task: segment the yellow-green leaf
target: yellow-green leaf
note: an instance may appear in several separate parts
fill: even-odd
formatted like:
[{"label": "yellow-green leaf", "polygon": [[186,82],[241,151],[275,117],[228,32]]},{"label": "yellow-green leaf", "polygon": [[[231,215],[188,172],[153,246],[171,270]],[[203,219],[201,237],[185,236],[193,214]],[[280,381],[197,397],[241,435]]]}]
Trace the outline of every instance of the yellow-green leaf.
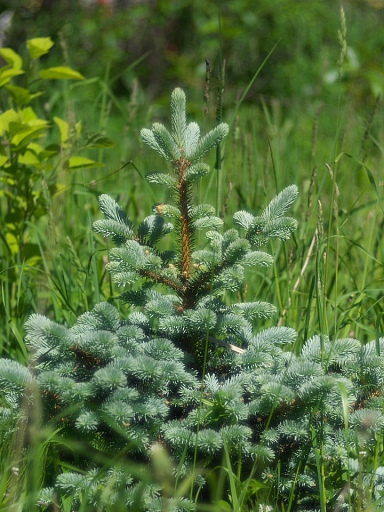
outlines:
[{"label": "yellow-green leaf", "polygon": [[[32,94],[31,94],[29,90],[22,87],[17,86],[13,85],[6,85],[5,87],[12,95],[17,105],[21,105],[26,104],[33,100],[33,99],[42,95],[42,93],[40,92]],[[0,76],[1,78],[1,73]]]},{"label": "yellow-green leaf", "polygon": [[19,245],[16,238],[11,232],[7,232],[5,235],[5,239],[9,249],[13,255],[18,254],[19,250]]},{"label": "yellow-green leaf", "polygon": [[54,67],[39,71],[39,74],[42,79],[62,79],[79,80],[83,80],[85,77],[78,72],[68,67],[61,66],[59,67]]},{"label": "yellow-green leaf", "polygon": [[78,121],[75,125],[76,136],[79,137],[81,135],[82,127],[82,122],[80,121]]},{"label": "yellow-green leaf", "polygon": [[24,126],[19,132],[20,133],[15,134],[11,141],[12,145],[18,148],[25,146],[29,141],[40,136],[41,132],[46,130],[49,125],[48,122],[40,119],[36,119],[36,120],[28,122],[28,125]]},{"label": "yellow-green leaf", "polygon": [[52,197],[54,198],[70,189],[70,185],[66,184],[56,183],[54,187],[54,191],[52,191]]},{"label": "yellow-green leaf", "polygon": [[78,156],[74,156],[69,159],[69,168],[71,169],[88,167],[87,168],[95,167],[99,167],[103,165],[102,163],[89,159],[85,157]]},{"label": "yellow-green leaf", "polygon": [[52,47],[53,47],[54,43],[50,37],[45,38],[34,38],[27,41],[27,48],[29,52],[31,58],[34,59],[38,58],[43,55],[47,54]]},{"label": "yellow-green leaf", "polygon": [[0,135],[2,135],[4,131],[8,132],[9,130],[10,123],[13,123],[20,122],[20,117],[18,113],[14,110],[10,109],[0,114]]},{"label": "yellow-green leaf", "polygon": [[27,150],[26,152],[18,157],[18,163],[23,164],[27,166],[41,167],[41,163],[39,159],[34,152]]},{"label": "yellow-green leaf", "polygon": [[34,110],[30,107],[27,107],[21,110],[21,116],[23,121],[25,122],[29,122],[37,120],[40,121],[44,121],[39,119],[38,119],[36,114]]},{"label": "yellow-green leaf", "polygon": [[3,167],[8,161],[8,157],[5,155],[0,154],[0,167]]},{"label": "yellow-green leaf", "polygon": [[27,268],[36,267],[41,261],[41,256],[36,255],[29,258],[25,261]]},{"label": "yellow-green leaf", "polygon": [[24,72],[23,70],[17,69],[11,68],[13,69],[6,69],[2,68],[1,70],[0,68],[0,87],[6,84],[15,76],[17,76],[23,74]]},{"label": "yellow-green leaf", "polygon": [[21,69],[22,67],[22,59],[19,54],[16,53],[13,49],[9,48],[0,48],[0,54],[4,59],[7,63],[15,69]]},{"label": "yellow-green leaf", "polygon": [[53,119],[57,126],[58,126],[60,133],[60,139],[62,146],[65,146],[69,139],[69,125],[67,122],[56,116]]},{"label": "yellow-green leaf", "polygon": [[44,149],[40,144],[32,142],[27,146],[27,150],[29,150],[33,152],[37,155],[39,155],[44,152],[46,151]]}]

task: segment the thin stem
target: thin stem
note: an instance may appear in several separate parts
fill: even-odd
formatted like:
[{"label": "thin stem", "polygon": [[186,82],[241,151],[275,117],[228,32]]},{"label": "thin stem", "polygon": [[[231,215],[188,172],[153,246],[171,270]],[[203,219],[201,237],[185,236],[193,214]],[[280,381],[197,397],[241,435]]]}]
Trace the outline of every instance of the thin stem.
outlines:
[{"label": "thin stem", "polygon": [[183,294],[183,288],[177,283],[168,278],[149,270],[143,269],[137,271],[142,276],[146,278],[152,279],[154,281],[160,284],[163,284],[174,290],[179,294]]},{"label": "thin stem", "polygon": [[181,279],[184,283],[190,279],[191,273],[190,271],[191,267],[191,243],[192,231],[189,205],[190,195],[190,188],[185,178],[187,169],[191,164],[187,159],[182,157],[175,162],[175,166],[179,180],[177,185],[177,189],[179,197],[180,219],[181,251]]}]

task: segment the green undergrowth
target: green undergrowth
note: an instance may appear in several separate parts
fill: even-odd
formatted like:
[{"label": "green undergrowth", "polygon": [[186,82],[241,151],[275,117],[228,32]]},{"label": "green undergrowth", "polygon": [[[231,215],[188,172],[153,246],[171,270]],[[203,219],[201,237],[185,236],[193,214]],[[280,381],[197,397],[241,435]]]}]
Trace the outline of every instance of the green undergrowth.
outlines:
[{"label": "green undergrowth", "polygon": [[[223,194],[221,206],[225,222],[235,210],[244,209],[257,213],[278,190],[290,183],[298,183],[301,193],[294,211],[299,223],[299,229],[292,242],[286,246],[270,246],[276,258],[275,266],[264,274],[250,273],[244,298],[263,297],[278,305],[281,315],[285,310],[285,323],[296,328],[305,337],[326,329],[327,333],[354,333],[367,341],[384,330],[380,304],[382,281],[382,185],[379,168],[382,164],[381,118],[382,104],[378,104],[372,126],[368,125],[371,112],[347,112],[341,122],[340,133],[335,135],[336,126],[328,121],[332,106],[315,109],[310,105],[300,111],[288,112],[277,101],[273,105],[245,106],[236,118],[225,144],[221,179]],[[40,263],[25,271],[19,266],[19,285],[15,288],[13,300],[20,305],[15,316],[20,334],[7,330],[3,351],[12,353],[21,342],[22,323],[33,310],[51,314],[58,318],[71,318],[70,311],[79,312],[97,302],[99,297],[112,298],[116,296],[103,269],[104,241],[96,247],[89,230],[97,211],[97,197],[102,191],[111,194],[132,217],[140,218],[152,204],[166,200],[168,194],[156,186],[151,191],[143,176],[150,170],[148,162],[143,158],[142,147],[133,147],[132,140],[138,136],[139,128],[114,119],[124,112],[114,110],[105,121],[107,134],[113,133],[114,150],[101,150],[102,168],[76,170],[69,173],[61,173],[58,179],[62,192],[52,196],[45,219],[30,228],[40,248]],[[216,201],[217,176],[213,174],[195,192],[202,201]],[[39,282],[39,292],[27,303],[20,300],[34,282]],[[320,318],[317,295],[322,296],[323,304]],[[213,126],[213,120],[206,119],[205,124]],[[231,111],[228,107],[227,119],[231,120]],[[162,119],[153,107],[155,117]],[[72,268],[78,268],[81,272],[73,273]],[[149,110],[142,118],[150,116]],[[90,107],[97,109],[97,102]]]},{"label": "green undergrowth", "polygon": [[[209,229],[231,230],[235,212],[247,211],[256,218],[268,209],[272,199],[294,183],[300,192],[289,213],[299,223],[290,240],[267,239],[263,249],[274,257],[270,267],[245,267],[244,286],[226,286],[219,302],[203,304],[219,318],[233,304],[271,303],[277,308],[274,315],[247,318],[255,334],[238,338],[236,322],[209,332],[210,316],[188,316],[189,326],[200,345],[182,352],[177,322],[161,333],[167,340],[149,339],[169,314],[172,301],[155,303],[159,296],[125,295],[129,308],[119,299],[121,291],[108,273],[115,240],[103,238],[108,229],[92,231],[93,223],[100,218],[98,197],[103,194],[102,213],[117,212],[119,223],[125,213],[135,227],[158,206],[173,202],[173,190],[144,179],[149,172],[165,170],[160,154],[149,154],[139,137],[141,128],[157,121],[169,124],[163,102],[149,106],[139,85],[128,99],[114,97],[106,77],[87,84],[58,87],[52,112],[73,128],[73,119],[82,120],[81,135],[70,151],[78,149],[97,132],[102,137],[94,147],[84,148],[83,156],[103,164],[64,168],[60,154],[66,147],[61,130],[45,132],[38,144],[57,144],[51,186],[45,189],[46,170],[35,179],[37,215],[21,223],[28,241],[34,244],[34,261],[3,251],[1,278],[2,307],[1,345],[3,356],[0,382],[7,392],[1,403],[0,510],[180,510],[196,507],[199,511],[298,510],[381,510],[383,490],[383,291],[383,100],[370,98],[365,109],[341,96],[338,104],[298,99],[287,105],[274,98],[226,105],[224,94],[223,119],[231,128],[220,147],[220,166],[215,149],[203,159],[213,170],[189,188],[195,204],[218,205]],[[115,376],[102,371],[108,360],[125,356],[133,364],[128,398],[116,397],[128,368],[121,362]],[[190,107],[204,134],[216,127],[216,105],[210,104],[205,118],[203,101],[196,100]],[[228,344],[227,335],[247,353],[210,353],[209,365],[202,348],[207,336]],[[173,261],[162,254],[178,248],[179,238],[159,240],[155,256],[168,263],[167,278],[174,278]],[[200,253],[194,263],[212,294],[215,271],[213,255],[209,265]],[[180,300],[180,314],[197,307],[182,293],[183,279],[172,288]],[[207,251],[205,231],[195,230],[192,242]],[[25,383],[31,386],[22,399],[18,426],[13,413]],[[130,320],[134,308],[142,307],[150,320],[151,332],[142,317]],[[145,359],[153,372],[149,384],[139,362]],[[127,347],[125,330],[143,345]],[[156,294],[167,286],[164,276],[156,281]],[[90,333],[95,326],[103,332],[95,342]],[[162,380],[166,372],[174,372],[174,381]],[[33,313],[39,314],[28,321],[26,345],[25,320]],[[31,373],[20,365],[30,360]],[[79,386],[65,380],[69,374]],[[42,102],[35,109],[43,116]],[[59,349],[54,340],[65,340]],[[2,212],[7,207],[2,193]]]},{"label": "green undergrowth", "polygon": [[[316,123],[311,136],[311,174],[302,183],[300,204],[293,204],[299,188],[286,184],[294,176],[282,174],[283,167],[294,169],[306,144],[301,141],[285,160],[296,133],[283,119],[278,104],[255,110],[266,133],[264,142],[267,152],[261,173],[257,173],[259,139],[245,130],[252,120],[237,118],[223,148],[222,169],[229,169],[220,187],[228,192],[216,217],[208,205],[195,206],[216,199],[219,176],[212,171],[205,187],[193,183],[208,173],[208,165],[199,163],[200,156],[223,140],[229,129],[222,123],[197,145],[194,122],[184,141],[183,94],[177,89],[172,96],[174,146],[159,123],[141,132],[143,140],[170,162],[179,182],[169,174],[148,174],[153,190],[143,182],[144,171],[133,158],[106,188],[120,200],[125,198],[124,209],[104,192],[99,202],[106,219],[95,223],[96,240],[87,234],[93,213],[93,199],[105,180],[87,184],[82,194],[72,175],[72,215],[67,212],[63,220],[83,234],[81,249],[76,244],[76,235],[64,241],[68,250],[60,249],[60,267],[49,270],[55,283],[56,308],[46,310],[55,321],[34,314],[26,325],[33,372],[8,359],[1,360],[4,395],[2,426],[4,440],[15,447],[3,462],[4,507],[19,503],[30,509],[90,510],[125,510],[249,510],[259,507],[276,510],[363,510],[366,502],[381,507],[382,383],[382,351],[380,299],[381,253],[377,239],[381,212],[380,187],[369,159],[333,148],[333,162],[319,171]],[[95,306],[86,293],[92,260],[96,265],[101,303]],[[139,192],[127,197],[119,188],[129,175]],[[117,301],[118,291],[105,270],[121,285],[130,284],[122,296],[128,310]],[[291,241],[281,244],[296,227],[295,220],[282,216],[290,206],[300,221]],[[357,191],[343,197],[340,191],[353,178],[360,184]],[[172,229],[165,219],[173,221],[180,235],[166,243]],[[149,202],[158,206],[136,227]],[[102,234],[112,236],[106,258]],[[353,223],[365,216],[370,229],[363,223],[351,233]],[[277,196],[260,210],[260,197]],[[242,239],[233,228],[230,218],[246,233]],[[273,255],[250,250],[264,245]],[[236,168],[243,170],[242,179],[235,183]],[[173,193],[161,191],[156,183],[166,185]],[[373,152],[379,153],[379,142],[375,138]],[[88,251],[88,268],[81,260]],[[166,203],[176,198],[176,207]],[[156,156],[151,164],[158,169]]]}]

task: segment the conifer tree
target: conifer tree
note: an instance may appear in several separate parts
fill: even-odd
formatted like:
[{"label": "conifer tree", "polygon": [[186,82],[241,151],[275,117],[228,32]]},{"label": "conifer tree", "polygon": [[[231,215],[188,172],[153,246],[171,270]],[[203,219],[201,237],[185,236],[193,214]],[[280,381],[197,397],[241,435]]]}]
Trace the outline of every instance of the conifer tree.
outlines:
[{"label": "conifer tree", "polygon": [[[142,141],[168,161],[169,171],[148,174],[148,181],[171,188],[174,204],[155,204],[152,213],[137,226],[111,197],[102,194],[99,204],[105,218],[94,223],[95,232],[110,237],[115,245],[110,251],[107,269],[122,292],[121,297],[128,307],[124,318],[111,303],[104,302],[80,316],[72,327],[62,326],[42,316],[33,314],[26,324],[27,340],[32,355],[28,368],[7,359],[0,360],[0,383],[2,391],[1,428],[8,433],[25,419],[28,406],[42,402],[44,424],[57,426],[60,438],[67,441],[79,439],[87,449],[76,463],[79,471],[57,470],[47,464],[46,483],[37,500],[42,511],[60,503],[61,497],[71,497],[74,511],[82,503],[94,510],[190,510],[197,506],[189,497],[169,496],[160,481],[143,484],[125,462],[146,463],[164,445],[173,461],[172,479],[189,479],[192,467],[202,469],[191,478],[196,491],[204,486],[204,475],[225,463],[240,479],[255,478],[263,483],[256,503],[280,510],[289,503],[293,510],[318,510],[321,491],[328,485],[330,507],[338,504],[341,490],[349,481],[358,439],[360,449],[375,450],[372,437],[384,427],[382,390],[384,379],[384,338],[363,346],[354,339],[331,340],[317,335],[306,342],[300,355],[290,350],[298,334],[289,327],[256,328],[259,321],[273,316],[276,308],[267,302],[227,303],[224,292],[242,290],[247,268],[271,266],[273,259],[261,247],[273,237],[285,241],[296,228],[296,221],[285,215],[299,193],[296,186],[288,186],[272,200],[259,216],[241,210],[233,216],[234,227],[227,230],[211,205],[193,203],[194,184],[211,171],[201,158],[224,140],[229,128],[224,122],[202,137],[197,123],[187,123],[184,91],[176,88],[171,97],[171,132],[159,123],[141,131]],[[382,475],[377,469],[371,476],[378,504],[381,499]],[[107,454],[114,463],[100,464],[100,454]],[[60,459],[74,466],[74,459],[63,452]],[[335,475],[331,483],[320,478],[328,471]],[[204,234],[203,246],[197,246],[197,232]],[[350,508],[358,497],[356,492],[348,501]]]}]

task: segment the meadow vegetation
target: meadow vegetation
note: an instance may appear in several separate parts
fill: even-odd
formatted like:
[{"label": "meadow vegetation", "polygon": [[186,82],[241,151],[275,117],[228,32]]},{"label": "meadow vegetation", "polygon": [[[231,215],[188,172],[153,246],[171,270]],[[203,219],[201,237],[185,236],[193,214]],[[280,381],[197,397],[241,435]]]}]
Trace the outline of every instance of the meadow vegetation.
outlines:
[{"label": "meadow vegetation", "polygon": [[[186,45],[185,40],[162,41],[154,59],[166,48],[162,71],[147,91],[143,85],[150,75],[142,40],[138,42],[131,65],[123,69],[120,60],[108,53],[117,43],[122,26],[113,31],[109,17],[102,18],[115,38],[100,48],[95,47],[96,15],[88,21],[90,52],[99,53],[97,74],[71,49],[69,26],[63,26],[61,56],[48,38],[35,40],[0,52],[5,64],[0,69],[1,130],[0,165],[0,209],[2,224],[0,251],[2,390],[7,391],[1,399],[0,510],[181,510],[195,507],[199,510],[298,510],[345,511],[383,510],[383,392],[384,375],[383,260],[383,76],[374,59],[384,42],[377,36],[368,39],[352,24],[357,15],[350,3],[340,12],[318,1],[298,15],[289,1],[278,2],[273,16],[267,2],[261,2],[257,16],[270,22],[259,37],[239,39],[240,17],[249,19],[250,3],[238,0],[227,7],[209,24],[215,4],[190,10],[198,49],[204,44],[203,34],[217,34],[206,47],[214,56],[208,70],[202,56],[190,49],[179,58],[175,47]],[[27,422],[8,413],[22,387],[17,378],[9,389],[8,360],[26,365],[32,358],[26,343],[26,321],[30,344],[39,355],[38,325],[28,318],[35,313],[70,329],[86,311],[100,316],[99,302],[114,308],[114,318],[129,319],[133,306],[127,307],[106,268],[114,243],[93,230],[94,221],[100,221],[99,196],[110,195],[137,227],[152,211],[153,205],[171,203],[173,190],[145,179],[147,173],[165,170],[161,154],[147,150],[139,132],[157,121],[169,126],[169,97],[174,85],[182,85],[187,95],[187,118],[198,123],[204,135],[225,121],[229,134],[203,159],[213,170],[193,185],[193,204],[213,204],[221,233],[234,228],[233,214],[242,210],[260,217],[272,200],[291,185],[298,186],[298,198],[289,202],[289,215],[298,221],[297,229],[285,242],[266,235],[264,250],[273,256],[273,265],[246,269],[244,286],[228,286],[215,313],[232,304],[263,302],[275,305],[277,314],[251,321],[258,345],[252,362],[224,356],[224,362],[211,353],[211,381],[206,380],[202,399],[196,402],[200,386],[179,374],[176,385],[189,384],[190,390],[175,407],[175,390],[161,390],[177,410],[204,416],[197,428],[221,432],[228,427],[227,416],[239,414],[240,436],[251,462],[213,435],[207,440],[217,451],[182,445],[153,421],[150,441],[167,439],[150,454],[142,452],[120,459],[123,450],[118,424],[109,425],[119,449],[114,452],[84,427],[85,445],[56,420],[65,417],[51,401],[49,421],[41,421],[45,405],[32,385],[20,404]],[[316,26],[309,39],[299,37],[290,44],[277,42],[296,22],[306,28],[319,15],[329,16],[325,32]],[[159,1],[154,24],[178,17]],[[49,506],[49,492],[59,475],[60,502]],[[222,407],[221,399],[249,405],[247,413]],[[278,390],[266,387],[280,373],[291,372]],[[381,11],[362,9],[368,27]],[[193,240],[198,247],[206,243],[205,232],[195,231]],[[273,340],[260,334],[275,326],[281,329]],[[238,55],[251,55],[242,76]],[[251,449],[247,444],[248,425],[257,433]],[[241,381],[251,368],[259,377],[259,381]],[[311,388],[307,384],[314,373],[322,384]],[[133,15],[148,19],[147,5]],[[266,361],[283,365],[271,372]],[[156,255],[170,248],[163,240]],[[247,349],[249,340],[244,338],[239,346]],[[187,371],[199,366],[186,361]],[[214,336],[224,342],[223,330]],[[309,444],[307,454],[297,447]],[[126,479],[128,490],[118,487]],[[219,397],[220,385],[227,387]],[[216,417],[214,428],[208,418]]]}]

